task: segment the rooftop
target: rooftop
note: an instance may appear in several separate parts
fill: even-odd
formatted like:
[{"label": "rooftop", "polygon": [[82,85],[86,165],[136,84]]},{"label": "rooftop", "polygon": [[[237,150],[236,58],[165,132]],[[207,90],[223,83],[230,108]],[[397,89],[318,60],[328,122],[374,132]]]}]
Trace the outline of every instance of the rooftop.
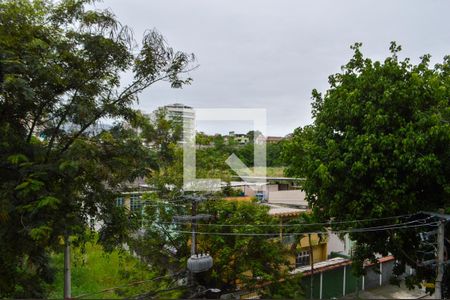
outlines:
[{"label": "rooftop", "polygon": [[302,208],[308,208],[308,203],[305,198],[306,198],[306,195],[304,191],[300,190],[280,190],[282,191],[270,192],[268,195],[268,202],[271,204],[282,204],[288,206],[294,206]]},{"label": "rooftop", "polygon": [[268,214],[272,216],[282,217],[295,216],[299,215],[303,212],[307,211],[306,209],[302,209],[287,207],[277,205],[269,204],[264,204],[270,207],[269,210]]},{"label": "rooftop", "polygon": [[[313,264],[314,270],[318,272],[332,269],[346,265],[351,264],[351,260],[339,257],[334,258],[324,261],[318,262]],[[305,275],[308,275],[311,271],[311,267],[312,266],[308,265],[307,266],[303,266],[295,269],[291,271],[291,274],[306,273]]]},{"label": "rooftop", "polygon": [[190,106],[189,106],[179,103],[176,103],[172,104],[166,105],[163,107],[168,108],[177,108],[190,109],[194,109]]}]

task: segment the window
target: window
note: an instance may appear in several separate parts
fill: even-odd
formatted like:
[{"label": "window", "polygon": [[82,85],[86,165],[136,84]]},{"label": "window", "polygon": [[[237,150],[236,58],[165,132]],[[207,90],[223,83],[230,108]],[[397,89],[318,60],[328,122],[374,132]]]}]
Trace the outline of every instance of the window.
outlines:
[{"label": "window", "polygon": [[124,198],[122,197],[117,197],[116,200],[116,206],[120,206],[120,207],[124,205]]},{"label": "window", "polygon": [[310,264],[310,252],[308,251],[302,251],[298,253],[296,259],[296,265],[297,269],[299,267],[305,266]]},{"label": "window", "polygon": [[130,210],[133,211],[140,211],[142,207],[142,203],[139,195],[137,194],[132,194],[130,197]]}]

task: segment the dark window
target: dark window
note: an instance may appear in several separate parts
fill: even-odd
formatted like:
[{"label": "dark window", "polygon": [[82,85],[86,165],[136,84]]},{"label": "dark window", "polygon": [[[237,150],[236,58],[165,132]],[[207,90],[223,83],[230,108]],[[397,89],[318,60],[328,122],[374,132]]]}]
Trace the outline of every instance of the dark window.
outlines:
[{"label": "dark window", "polygon": [[296,259],[296,267],[300,267],[305,266],[310,264],[310,252],[308,251],[302,251],[298,253]]},{"label": "dark window", "polygon": [[140,196],[137,194],[132,194],[130,197],[130,210],[133,211],[140,211],[142,207],[142,202]]},{"label": "dark window", "polygon": [[124,199],[123,197],[119,197],[117,198],[116,199],[116,206],[123,206],[124,204]]}]

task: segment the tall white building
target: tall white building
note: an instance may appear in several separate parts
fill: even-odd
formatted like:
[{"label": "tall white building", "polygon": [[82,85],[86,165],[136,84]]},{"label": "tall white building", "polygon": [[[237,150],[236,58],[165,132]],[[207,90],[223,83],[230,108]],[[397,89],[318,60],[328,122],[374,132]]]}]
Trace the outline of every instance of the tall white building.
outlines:
[{"label": "tall white building", "polygon": [[190,139],[192,139],[195,135],[195,112],[193,108],[189,106],[179,103],[173,103],[175,104],[166,105],[157,109],[152,114],[151,118],[155,119],[157,113],[163,111],[165,114],[167,119],[182,125],[183,127],[183,136],[181,142],[185,142]]}]

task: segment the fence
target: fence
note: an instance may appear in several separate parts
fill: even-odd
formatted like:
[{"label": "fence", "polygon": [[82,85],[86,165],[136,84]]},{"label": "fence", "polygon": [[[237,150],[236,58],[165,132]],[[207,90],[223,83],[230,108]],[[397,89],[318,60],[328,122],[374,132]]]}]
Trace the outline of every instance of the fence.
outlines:
[{"label": "fence", "polygon": [[[366,275],[357,278],[352,272],[351,261],[347,259],[338,258],[315,264],[313,283],[313,299],[323,299],[338,298],[361,291],[378,287],[388,283],[392,274],[395,260],[392,256],[379,258],[378,263],[366,266]],[[302,278],[302,287],[304,288],[305,298],[310,298],[310,287],[311,275],[310,268],[305,267],[303,271],[299,270],[305,275]]]}]

